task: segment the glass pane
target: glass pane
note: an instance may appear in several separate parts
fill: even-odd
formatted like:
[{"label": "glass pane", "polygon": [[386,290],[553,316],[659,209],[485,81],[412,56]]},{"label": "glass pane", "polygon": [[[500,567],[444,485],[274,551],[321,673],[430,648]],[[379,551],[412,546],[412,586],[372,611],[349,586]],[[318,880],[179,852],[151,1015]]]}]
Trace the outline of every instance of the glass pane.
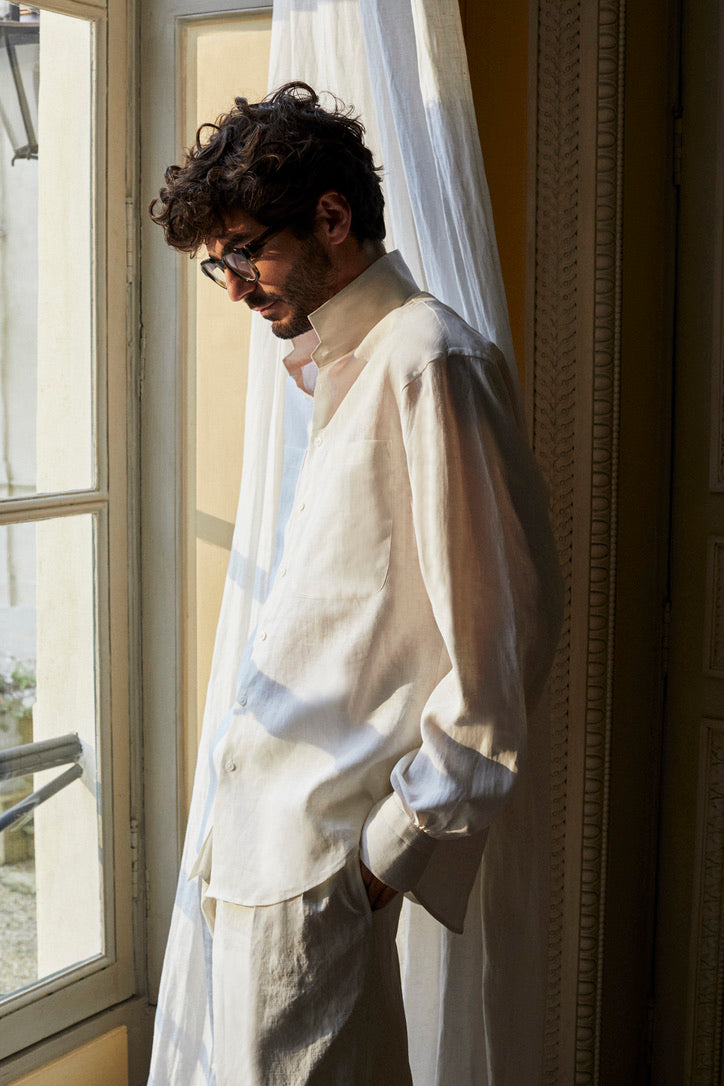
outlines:
[{"label": "glass pane", "polygon": [[95,515],[87,514],[0,527],[0,777],[23,767],[4,765],[2,751],[19,746],[76,734],[83,752],[78,761],[80,776],[72,761],[41,771],[0,779],[0,819],[30,795],[67,775],[71,781],[0,834],[0,998],[103,952],[99,763],[96,736],[94,543]]},{"label": "glass pane", "polygon": [[89,22],[0,1],[0,274],[0,498],[94,486],[92,357],[93,353],[92,204],[91,168],[92,158],[92,28]]}]

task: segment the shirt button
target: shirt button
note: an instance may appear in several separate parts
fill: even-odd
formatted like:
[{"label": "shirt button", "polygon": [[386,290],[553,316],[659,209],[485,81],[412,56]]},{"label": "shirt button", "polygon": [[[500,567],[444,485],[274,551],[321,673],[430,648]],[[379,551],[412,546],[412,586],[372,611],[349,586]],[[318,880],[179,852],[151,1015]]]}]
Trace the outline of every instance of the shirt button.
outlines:
[{"label": "shirt button", "polygon": [[282,577],[282,578],[286,576],[287,572],[287,571],[286,567],[281,567],[279,571],[279,576]]},{"label": "shirt button", "polygon": [[238,700],[238,704],[242,707],[246,706],[247,704],[247,696],[245,695],[241,695]]},{"label": "shirt button", "polygon": [[236,769],[236,763],[231,759],[226,761],[224,767],[228,773],[233,773]]},{"label": "shirt button", "polygon": [[259,636],[259,640],[262,642],[266,641],[267,637],[267,633],[266,632],[262,632]]},{"label": "shirt button", "polygon": [[323,439],[321,436],[317,436],[314,443],[316,447],[320,447],[323,443]]},{"label": "shirt button", "polygon": [[306,505],[303,501],[299,506],[299,510],[300,512],[305,510],[306,506]]}]

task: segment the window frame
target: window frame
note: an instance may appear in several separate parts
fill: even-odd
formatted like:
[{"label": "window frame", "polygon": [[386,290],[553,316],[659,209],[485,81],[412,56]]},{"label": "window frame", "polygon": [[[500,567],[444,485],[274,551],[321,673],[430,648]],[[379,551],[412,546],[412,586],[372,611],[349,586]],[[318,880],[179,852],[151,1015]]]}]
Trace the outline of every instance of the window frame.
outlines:
[{"label": "window frame", "polygon": [[41,0],[36,6],[58,14],[90,20],[94,25],[94,147],[92,192],[94,220],[93,247],[96,270],[93,300],[95,487],[0,501],[0,525],[85,513],[95,515],[97,712],[101,777],[105,783],[101,803],[102,812],[104,953],[7,998],[0,1010],[0,1081],[7,1082],[72,1046],[59,1034],[143,991],[143,940],[139,914],[142,887],[138,886],[136,856],[140,805],[140,700],[130,676],[140,674],[138,646],[138,536],[137,375],[139,370],[136,219],[137,191],[135,108],[129,89],[133,87],[135,10],[132,0]]}]

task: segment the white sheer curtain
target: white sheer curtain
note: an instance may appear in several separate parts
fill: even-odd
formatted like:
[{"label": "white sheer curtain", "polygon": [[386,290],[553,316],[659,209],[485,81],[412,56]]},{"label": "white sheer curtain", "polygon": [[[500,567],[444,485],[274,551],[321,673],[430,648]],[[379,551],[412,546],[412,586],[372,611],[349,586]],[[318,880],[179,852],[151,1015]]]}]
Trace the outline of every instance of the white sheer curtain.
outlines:
[{"label": "white sheer curtain", "polygon": [[[511,337],[467,67],[457,0],[274,0],[270,89],[294,78],[338,96],[362,116],[376,161],[383,163],[389,248],[399,248],[419,283],[454,308],[502,349],[514,370]],[[415,1086],[534,1086],[540,1077],[543,899],[539,889],[546,858],[544,790],[536,786],[523,793],[491,833],[481,874],[474,888],[463,937],[450,934],[417,906],[405,902],[399,938]],[[210,754],[214,733],[234,699],[235,678],[241,656],[266,593],[306,439],[311,402],[287,376],[280,359],[287,350],[258,319],[252,334],[242,485],[228,578],[221,610],[186,843],[159,999],[151,1081],[156,1086],[210,1084],[211,1025],[206,995],[208,940],[199,916],[197,882],[187,875],[204,837],[215,786]],[[532,743],[534,764],[545,765],[544,733],[536,731]]]}]

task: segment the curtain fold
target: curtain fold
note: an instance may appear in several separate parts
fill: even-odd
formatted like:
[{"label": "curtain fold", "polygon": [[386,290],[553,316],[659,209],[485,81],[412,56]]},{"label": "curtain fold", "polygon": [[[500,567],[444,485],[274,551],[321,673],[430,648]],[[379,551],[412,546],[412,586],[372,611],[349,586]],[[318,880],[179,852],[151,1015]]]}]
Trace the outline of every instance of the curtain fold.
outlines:
[{"label": "curtain fold", "polygon": [[[468,322],[498,344],[514,372],[515,364],[489,197],[478,136],[457,0],[274,0],[270,89],[294,78],[306,81],[319,92],[332,92],[361,115],[376,162],[384,167],[388,249],[399,248],[419,284],[456,309]],[[539,1081],[543,965],[544,879],[546,862],[545,729],[540,725],[534,739],[530,783],[490,835],[482,869],[474,888],[463,937],[450,934],[416,905],[405,902],[398,940],[401,956],[414,1086],[534,1086]],[[211,755],[214,737],[233,700],[239,662],[269,586],[278,545],[289,508],[311,414],[311,402],[287,376],[280,359],[287,350],[256,316],[252,334],[242,481],[237,521],[214,653],[186,843],[162,979],[150,1082],[157,1086],[210,1084],[211,1026],[207,992],[208,937],[199,917],[197,884],[187,876],[205,836],[215,788]]]}]

